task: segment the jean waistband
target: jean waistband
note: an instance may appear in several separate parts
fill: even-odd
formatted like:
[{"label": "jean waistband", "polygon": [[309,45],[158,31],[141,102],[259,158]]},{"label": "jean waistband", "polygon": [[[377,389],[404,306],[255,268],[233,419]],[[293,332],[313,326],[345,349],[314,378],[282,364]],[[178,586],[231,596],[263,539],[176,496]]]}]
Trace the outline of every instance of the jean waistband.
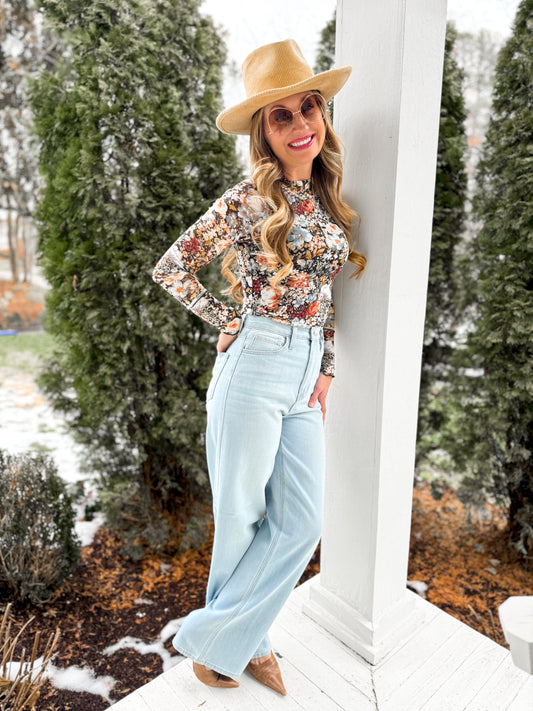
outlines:
[{"label": "jean waistband", "polygon": [[319,326],[314,326],[296,325],[280,322],[264,316],[258,316],[249,314],[242,315],[241,330],[248,328],[255,328],[272,332],[291,337],[291,339],[318,340],[323,337],[323,327]]}]

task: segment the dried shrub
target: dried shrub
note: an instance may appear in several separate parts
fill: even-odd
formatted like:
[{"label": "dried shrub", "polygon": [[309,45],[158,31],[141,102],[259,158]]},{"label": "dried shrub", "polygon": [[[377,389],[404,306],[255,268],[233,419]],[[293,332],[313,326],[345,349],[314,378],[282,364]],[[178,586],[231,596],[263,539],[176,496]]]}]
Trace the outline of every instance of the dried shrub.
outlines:
[{"label": "dried shrub", "polygon": [[16,647],[22,635],[33,619],[29,620],[13,638],[11,634],[11,627],[10,616],[11,604],[8,604],[0,623],[0,711],[32,711],[39,696],[41,687],[46,679],[46,669],[57,645],[59,637],[59,630],[50,636],[41,655],[39,653],[41,635],[38,630],[35,635],[30,657],[26,660],[26,649],[22,650],[19,661],[14,660]]},{"label": "dried shrub", "polygon": [[43,455],[9,455],[0,449],[0,597],[16,600],[28,600],[34,603],[47,602],[64,579],[69,575],[79,559],[80,545],[74,530],[74,511],[71,499],[52,459]]}]

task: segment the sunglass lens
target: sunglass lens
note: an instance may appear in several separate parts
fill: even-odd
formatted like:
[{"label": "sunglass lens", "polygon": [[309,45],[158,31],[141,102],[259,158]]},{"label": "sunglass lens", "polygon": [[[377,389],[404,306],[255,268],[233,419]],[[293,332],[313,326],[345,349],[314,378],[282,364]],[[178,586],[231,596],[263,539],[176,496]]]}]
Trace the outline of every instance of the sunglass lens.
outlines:
[{"label": "sunglass lens", "polygon": [[276,108],[278,109],[273,109],[268,119],[274,124],[278,126],[284,126],[289,125],[292,121],[293,116],[291,112],[287,109],[281,108]]},{"label": "sunglass lens", "polygon": [[321,114],[321,110],[317,100],[313,97],[307,97],[303,103],[302,102],[301,111],[302,117],[307,120],[310,121],[318,120]]}]

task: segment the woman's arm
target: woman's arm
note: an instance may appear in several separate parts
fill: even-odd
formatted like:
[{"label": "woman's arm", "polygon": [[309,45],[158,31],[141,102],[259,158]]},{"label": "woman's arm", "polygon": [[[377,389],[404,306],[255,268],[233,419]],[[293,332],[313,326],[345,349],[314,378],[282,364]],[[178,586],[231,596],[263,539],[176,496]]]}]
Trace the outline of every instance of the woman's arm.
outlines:
[{"label": "woman's arm", "polygon": [[314,407],[318,399],[320,404],[324,421],[326,413],[326,399],[330,385],[333,379],[335,367],[335,356],[334,349],[335,315],[333,303],[331,300],[329,314],[324,326],[324,351],[321,363],[320,373],[315,384],[314,389],[308,404],[309,407]]},{"label": "woman's arm", "polygon": [[329,313],[323,328],[324,336],[324,351],[321,363],[321,373],[333,377],[335,373],[335,347],[334,343],[335,325],[335,314],[333,302],[331,300]]},{"label": "woman's arm", "polygon": [[314,407],[318,399],[321,407],[323,420],[325,420],[326,412],[326,399],[329,388],[333,379],[331,376],[328,376],[321,372],[318,377],[314,387],[314,389],[308,404],[309,407]]},{"label": "woman's arm", "polygon": [[152,278],[191,311],[223,333],[234,334],[239,331],[241,320],[234,308],[226,306],[205,288],[195,275],[198,270],[226,250],[235,240],[242,226],[238,208],[243,202],[237,186],[223,195],[202,217],[180,236],[161,258],[155,267]]}]

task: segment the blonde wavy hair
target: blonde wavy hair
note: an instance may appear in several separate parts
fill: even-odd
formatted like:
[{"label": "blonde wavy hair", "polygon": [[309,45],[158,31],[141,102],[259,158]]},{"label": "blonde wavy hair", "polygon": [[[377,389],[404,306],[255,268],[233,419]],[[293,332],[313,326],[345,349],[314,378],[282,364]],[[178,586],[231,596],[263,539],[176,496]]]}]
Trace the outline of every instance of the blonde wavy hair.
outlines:
[{"label": "blonde wavy hair", "polygon": [[[270,279],[271,286],[275,287],[292,272],[293,264],[287,245],[287,238],[293,227],[294,214],[281,188],[281,182],[284,176],[281,164],[266,139],[263,123],[264,109],[260,109],[253,116],[250,137],[250,152],[251,176],[259,195],[272,210],[271,214],[254,226],[252,235],[259,244],[269,268],[275,272]],[[360,217],[341,197],[342,169],[341,143],[334,132],[328,110],[325,112],[325,139],[320,154],[314,159],[312,169],[312,186],[322,205],[350,242],[351,226],[354,218],[358,219],[357,234],[360,226]],[[225,292],[241,303],[243,295],[242,285],[237,273],[235,264],[237,255],[235,248],[230,248],[223,259],[221,272],[230,283]],[[351,248],[347,259],[355,265],[355,271],[349,276],[359,278],[366,266],[366,257]]]}]

